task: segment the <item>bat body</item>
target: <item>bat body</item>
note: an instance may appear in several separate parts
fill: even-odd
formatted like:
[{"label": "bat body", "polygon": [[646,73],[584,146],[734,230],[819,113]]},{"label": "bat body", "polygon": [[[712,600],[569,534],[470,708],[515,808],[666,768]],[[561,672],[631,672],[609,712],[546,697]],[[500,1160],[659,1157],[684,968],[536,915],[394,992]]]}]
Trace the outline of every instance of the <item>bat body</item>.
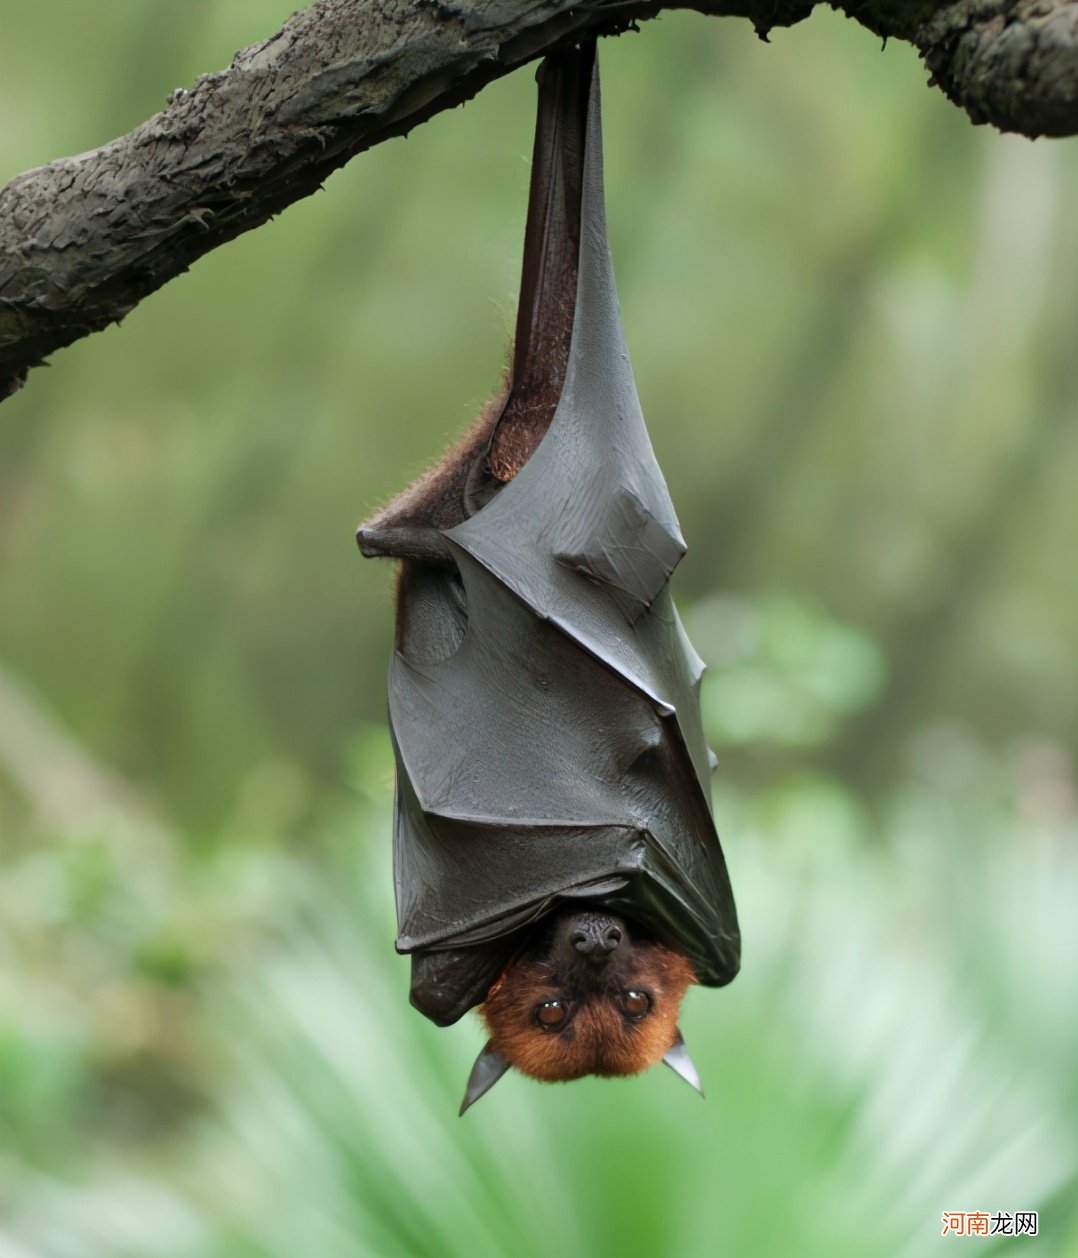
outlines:
[{"label": "bat body", "polygon": [[[724,985],[739,968],[739,935],[729,879],[710,812],[710,759],[701,728],[697,694],[703,665],[688,643],[670,596],[669,577],[686,549],[643,423],[621,324],[605,228],[597,71],[593,45],[549,58],[540,71],[540,102],[514,353],[503,389],[441,463],[365,524],[357,534],[363,554],[400,558],[396,647],[389,674],[389,708],[398,771],[394,849],[400,950],[412,956],[412,1002],[438,1025],[449,1025],[482,1001],[492,1038],[487,1066],[495,1077],[511,1063],[540,1078],[633,1072],[675,1050],[677,1004],[688,982]],[[618,947],[582,963],[569,943],[581,914],[604,920],[619,935]],[[557,1028],[536,1010],[562,1001],[567,1020]]]}]

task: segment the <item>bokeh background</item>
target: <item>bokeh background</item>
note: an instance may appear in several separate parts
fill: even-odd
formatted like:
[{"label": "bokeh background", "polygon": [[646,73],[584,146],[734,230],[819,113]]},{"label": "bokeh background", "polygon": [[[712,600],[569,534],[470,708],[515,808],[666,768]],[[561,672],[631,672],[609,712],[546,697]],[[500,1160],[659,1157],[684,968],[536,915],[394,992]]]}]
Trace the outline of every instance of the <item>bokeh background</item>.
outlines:
[{"label": "bokeh background", "polygon": [[[391,629],[391,567],[359,560],[351,535],[362,516],[431,461],[495,386],[513,320],[535,91],[527,70],[351,164],[323,192],[204,260],[109,331],[57,354],[0,413],[0,1252],[3,1258],[354,1258],[365,1255],[915,1258],[944,1246],[987,1254],[1078,1255],[1078,850],[1076,839],[1078,440],[1078,142],[1030,142],[977,129],[928,86],[916,57],[827,11],[761,44],[745,23],[675,13],[602,47],[610,228],[625,321],[644,407],[691,548],[675,584],[688,629],[706,660],[705,723],[720,759],[714,799],[743,920],[745,969],[729,990],[691,992],[683,1024],[709,1093],[705,1104],[669,1072],[550,1088],[511,1076],[462,1121],[455,1110],[481,1034],[472,1019],[440,1033],[406,1006],[407,962],[394,956],[389,854],[392,774],[382,708]],[[0,179],[121,134],[287,15],[293,2],[37,0],[0,14]],[[1040,1210],[1037,1241],[939,1240],[941,1210]]]}]

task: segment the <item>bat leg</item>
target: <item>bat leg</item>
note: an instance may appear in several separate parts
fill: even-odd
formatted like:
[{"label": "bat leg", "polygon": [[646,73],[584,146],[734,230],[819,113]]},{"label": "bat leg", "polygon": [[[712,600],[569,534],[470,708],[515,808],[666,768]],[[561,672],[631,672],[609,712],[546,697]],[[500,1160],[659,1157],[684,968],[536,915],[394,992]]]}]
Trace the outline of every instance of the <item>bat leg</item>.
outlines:
[{"label": "bat leg", "polygon": [[593,41],[577,49],[567,49],[546,59],[538,71],[539,95],[521,281],[511,373],[511,389],[504,408],[492,430],[486,462],[492,479],[504,483],[512,479],[536,450],[554,418],[564,383],[574,327],[580,253],[586,139],[595,50]]},{"label": "bat leg", "polygon": [[519,304],[512,366],[496,395],[483,408],[469,432],[435,465],[358,528],[357,543],[365,557],[385,556],[449,569],[456,565],[443,533],[474,515],[517,474],[537,448],[553,419],[565,380],[573,329],[578,278],[585,151],[594,44],[547,59],[540,71],[539,113],[535,140]]}]

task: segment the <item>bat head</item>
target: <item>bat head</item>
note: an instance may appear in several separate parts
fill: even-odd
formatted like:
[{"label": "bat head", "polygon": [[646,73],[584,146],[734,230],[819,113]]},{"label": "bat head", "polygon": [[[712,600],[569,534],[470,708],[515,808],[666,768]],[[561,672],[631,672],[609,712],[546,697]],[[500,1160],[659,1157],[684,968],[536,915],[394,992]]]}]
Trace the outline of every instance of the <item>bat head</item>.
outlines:
[{"label": "bat head", "polygon": [[624,919],[599,909],[572,909],[551,917],[497,979],[480,1011],[491,1037],[487,1048],[530,1077],[546,1081],[567,1081],[587,1075],[614,1076],[635,1074],[662,1060],[680,1041],[677,1025],[681,999],[696,975],[684,956],[647,936]]}]

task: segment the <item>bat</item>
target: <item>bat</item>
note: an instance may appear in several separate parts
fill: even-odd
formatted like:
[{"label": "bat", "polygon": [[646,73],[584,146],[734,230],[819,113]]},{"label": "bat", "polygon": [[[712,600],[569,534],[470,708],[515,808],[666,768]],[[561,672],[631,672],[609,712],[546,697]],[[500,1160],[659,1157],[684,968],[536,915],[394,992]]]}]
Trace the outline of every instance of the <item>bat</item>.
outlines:
[{"label": "bat", "polygon": [[357,536],[362,554],[399,559],[395,648],[389,671],[389,717],[396,761],[394,856],[399,952],[411,955],[411,1003],[439,1026],[450,1025],[478,1004],[491,1036],[474,1067],[461,1113],[512,1066],[541,1080],[634,1073],[661,1059],[700,1086],[677,1027],[678,1006],[688,984],[726,985],[739,967],[740,941],[733,896],[709,801],[713,758],[704,740],[698,701],[703,666],[680,624],[668,583],[686,547],[644,424],[623,332],[606,234],[598,74],[593,42],[549,56],[539,70],[539,101],[514,348],[503,385],[461,441],[432,469],[360,527]]}]

